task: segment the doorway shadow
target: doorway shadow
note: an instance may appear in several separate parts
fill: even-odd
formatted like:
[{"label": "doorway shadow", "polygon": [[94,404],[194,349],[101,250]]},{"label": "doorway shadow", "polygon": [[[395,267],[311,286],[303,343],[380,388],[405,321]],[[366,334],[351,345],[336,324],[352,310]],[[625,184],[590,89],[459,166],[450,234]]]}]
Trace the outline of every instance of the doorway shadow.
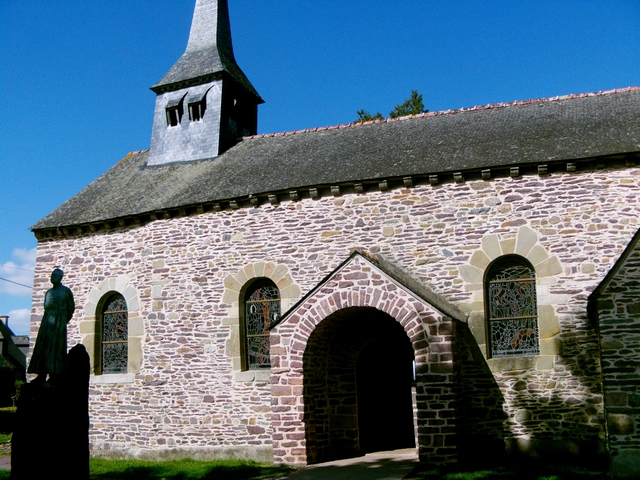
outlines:
[{"label": "doorway shadow", "polygon": [[413,348],[402,326],[389,315],[372,307],[352,307],[335,312],[320,323],[309,338],[303,359],[304,385],[304,417],[306,436],[307,460],[310,464],[360,456],[370,452],[415,447],[412,394]]}]

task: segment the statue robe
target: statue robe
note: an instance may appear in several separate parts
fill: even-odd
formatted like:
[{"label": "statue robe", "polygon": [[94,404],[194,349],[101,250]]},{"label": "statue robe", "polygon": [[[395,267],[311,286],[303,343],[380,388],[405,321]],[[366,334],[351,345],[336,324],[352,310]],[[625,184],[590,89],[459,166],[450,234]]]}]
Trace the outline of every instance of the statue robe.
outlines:
[{"label": "statue robe", "polygon": [[75,306],[73,295],[69,288],[61,284],[50,289],[45,293],[44,314],[38,332],[34,348],[27,372],[39,374],[60,374],[65,372],[67,355],[67,324],[72,317]]}]

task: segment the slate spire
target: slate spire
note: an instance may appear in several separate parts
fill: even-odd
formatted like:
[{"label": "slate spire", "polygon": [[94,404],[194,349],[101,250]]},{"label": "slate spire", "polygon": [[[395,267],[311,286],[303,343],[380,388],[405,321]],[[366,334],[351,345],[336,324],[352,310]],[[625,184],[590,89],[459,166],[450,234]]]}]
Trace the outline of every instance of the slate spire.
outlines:
[{"label": "slate spire", "polygon": [[259,98],[258,94],[236,62],[233,51],[228,5],[227,0],[197,0],[194,12],[189,39],[185,52],[161,80],[151,88],[158,93],[170,89],[177,84],[191,84],[196,83],[213,74],[225,72]]},{"label": "slate spire", "polygon": [[159,165],[180,161],[198,160],[216,157],[235,144],[243,136],[257,134],[257,105],[264,102],[238,65],[234,57],[227,0],[196,0],[195,8],[187,47],[184,53],[158,83],[151,87],[157,95],[152,137],[148,165]]},{"label": "slate spire", "polygon": [[227,1],[217,2],[213,0],[198,0],[195,8],[187,47],[186,51],[196,51],[205,48],[217,47],[222,55],[235,63],[232,45],[231,34]]}]

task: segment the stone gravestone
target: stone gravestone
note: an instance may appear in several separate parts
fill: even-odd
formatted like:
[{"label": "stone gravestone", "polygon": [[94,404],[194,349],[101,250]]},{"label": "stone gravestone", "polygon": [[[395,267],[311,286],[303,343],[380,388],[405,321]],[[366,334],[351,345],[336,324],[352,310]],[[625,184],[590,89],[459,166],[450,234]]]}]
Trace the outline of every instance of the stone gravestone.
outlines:
[{"label": "stone gravestone", "polygon": [[54,286],[45,294],[45,310],[36,341],[28,372],[39,374],[36,379],[22,387],[17,401],[16,424],[12,438],[11,477],[17,479],[52,478],[89,479],[88,412],[88,392],[90,369],[89,357],[83,345],[76,345],[66,354],[66,325],[73,313],[74,306],[72,292],[61,284],[62,271],[55,269],[50,278]]}]

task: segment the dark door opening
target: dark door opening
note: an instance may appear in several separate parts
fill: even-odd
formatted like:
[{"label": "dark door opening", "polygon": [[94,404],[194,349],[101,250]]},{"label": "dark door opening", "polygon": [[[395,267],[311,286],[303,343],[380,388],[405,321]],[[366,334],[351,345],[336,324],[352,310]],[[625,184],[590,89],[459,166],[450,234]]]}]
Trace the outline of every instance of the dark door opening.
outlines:
[{"label": "dark door opening", "polygon": [[413,379],[413,352],[408,339],[403,334],[404,338],[390,338],[378,339],[365,347],[358,356],[356,368],[358,420],[360,454],[373,452],[415,447],[415,441],[411,387]]},{"label": "dark door opening", "polygon": [[306,448],[309,464],[345,458],[351,458],[370,452],[415,447],[414,423],[412,390],[414,350],[410,340],[401,324],[388,314],[370,307],[354,307],[337,311],[323,320],[310,336],[304,355],[304,391]]}]

